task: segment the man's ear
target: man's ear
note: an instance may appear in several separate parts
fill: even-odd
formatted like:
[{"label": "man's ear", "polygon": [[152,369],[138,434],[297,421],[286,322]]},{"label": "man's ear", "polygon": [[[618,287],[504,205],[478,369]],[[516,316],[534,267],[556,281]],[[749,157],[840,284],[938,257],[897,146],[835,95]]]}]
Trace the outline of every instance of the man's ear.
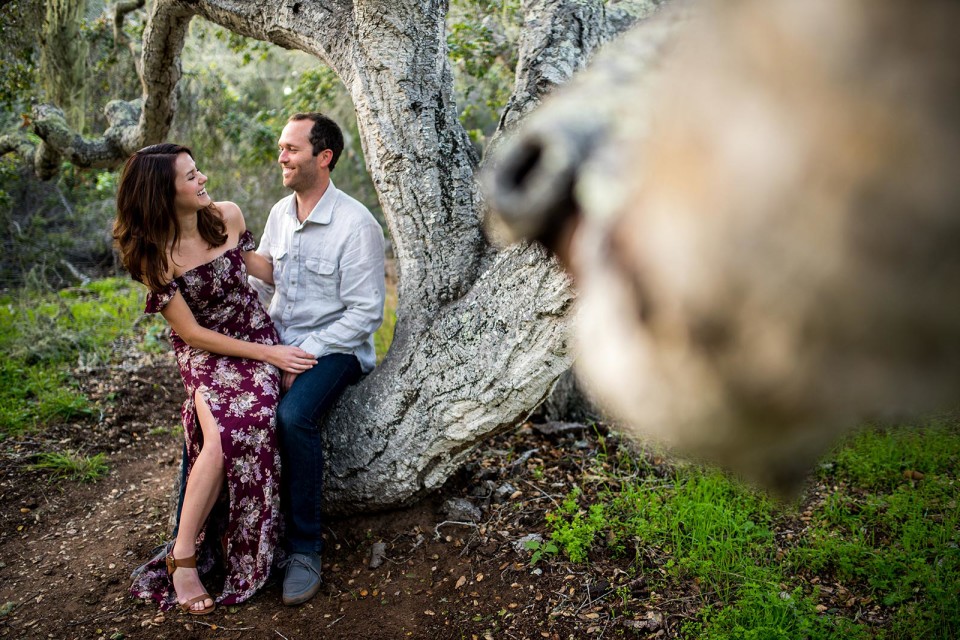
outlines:
[{"label": "man's ear", "polygon": [[320,168],[328,168],[330,163],[333,158],[333,154],[332,150],[328,149],[323,149],[317,156]]}]

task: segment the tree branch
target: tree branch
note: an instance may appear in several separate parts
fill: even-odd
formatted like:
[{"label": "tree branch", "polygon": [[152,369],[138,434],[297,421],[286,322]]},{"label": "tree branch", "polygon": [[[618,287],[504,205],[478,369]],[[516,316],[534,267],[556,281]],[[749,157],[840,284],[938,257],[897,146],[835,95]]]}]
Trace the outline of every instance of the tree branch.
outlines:
[{"label": "tree branch", "polygon": [[[667,48],[672,44],[676,32],[694,10],[686,4],[674,3],[671,9],[607,46],[591,63],[589,73],[581,74],[557,91],[558,99],[546,101],[536,114],[524,123],[523,131],[503,141],[484,170],[483,181],[488,202],[498,215],[491,216],[490,223],[504,240],[540,237],[554,227],[554,213],[572,203],[574,189],[591,189],[592,202],[609,202],[613,198],[613,184],[631,184],[630,179],[606,180],[602,184],[578,183],[578,174],[597,145],[608,145],[611,136],[623,134],[610,129],[614,123],[630,123],[634,127],[646,122],[642,115],[649,106],[650,94],[643,89],[660,72]],[[594,96],[586,113],[581,105],[559,98],[568,92]]]},{"label": "tree branch", "polygon": [[499,145],[503,134],[515,128],[518,122],[538,105],[544,97],[556,87],[568,81],[576,71],[584,67],[598,48],[641,20],[651,15],[665,0],[635,0],[606,4],[600,0],[524,0],[525,22],[519,45],[519,57],[514,91],[502,113],[500,123],[487,148],[487,156]]},{"label": "tree branch", "polygon": [[128,13],[141,9],[145,4],[145,0],[127,0],[116,3],[113,8],[113,32],[115,45],[127,46],[133,54],[135,59],[139,60],[140,54],[134,42],[127,36],[123,30],[123,23]]},{"label": "tree branch", "polygon": [[43,141],[37,151],[35,166],[39,178],[44,179],[52,178],[59,168],[60,157],[64,157],[75,166],[101,168],[113,166],[127,155],[121,145],[123,131],[136,126],[136,120],[132,117],[135,113],[135,105],[115,101],[110,103],[105,110],[110,126],[104,136],[96,139],[88,139],[73,131],[67,124],[62,111],[57,107],[50,105],[39,105],[33,109],[34,131]]},{"label": "tree branch", "polygon": [[21,131],[16,133],[6,134],[0,135],[0,157],[10,153],[14,153],[26,162],[32,163],[35,155],[37,145],[33,142]]},{"label": "tree branch", "polygon": [[[192,13],[170,0],[156,0],[144,36],[141,60],[137,67],[144,91],[142,98],[131,102],[113,101],[107,104],[104,110],[109,126],[101,137],[85,138],[68,126],[61,109],[53,105],[39,105],[33,108],[33,130],[42,142],[33,147],[15,139],[7,140],[0,149],[3,153],[15,152],[33,165],[37,176],[45,180],[56,176],[63,157],[76,166],[99,168],[116,166],[137,149],[148,144],[162,141],[169,131],[176,107],[176,86],[181,74],[180,55]],[[115,28],[120,35],[123,17],[136,8],[136,1],[116,7],[114,17]]]},{"label": "tree branch", "polygon": [[353,76],[349,61],[349,55],[355,44],[354,3],[350,0],[324,0],[307,3],[293,2],[256,2],[240,3],[228,0],[198,0],[189,7],[196,15],[241,35],[275,44],[284,48],[300,50],[316,56],[322,60],[349,86]]},{"label": "tree branch", "polygon": [[189,23],[194,14],[185,4],[174,0],[155,0],[144,35],[141,80],[144,88],[143,103],[138,129],[135,135],[127,135],[126,139],[134,143],[130,153],[137,148],[164,140],[168,132],[176,110],[176,87],[182,74],[181,55]]}]

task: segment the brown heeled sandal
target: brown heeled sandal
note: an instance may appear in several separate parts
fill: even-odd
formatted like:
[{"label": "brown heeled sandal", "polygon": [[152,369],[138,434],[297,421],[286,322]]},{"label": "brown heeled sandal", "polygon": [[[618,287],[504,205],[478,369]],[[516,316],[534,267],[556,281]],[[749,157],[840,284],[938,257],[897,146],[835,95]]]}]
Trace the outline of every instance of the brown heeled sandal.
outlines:
[{"label": "brown heeled sandal", "polygon": [[[204,593],[199,596],[193,598],[183,603],[178,603],[180,607],[183,611],[192,615],[206,615],[214,611],[216,607],[215,600],[208,593]],[[171,577],[177,568],[197,568],[196,555],[185,558],[175,559],[171,551],[166,557],[166,564],[168,573]],[[200,602],[205,599],[209,599],[214,602],[212,605],[203,609],[195,610],[191,608],[193,604]]]}]

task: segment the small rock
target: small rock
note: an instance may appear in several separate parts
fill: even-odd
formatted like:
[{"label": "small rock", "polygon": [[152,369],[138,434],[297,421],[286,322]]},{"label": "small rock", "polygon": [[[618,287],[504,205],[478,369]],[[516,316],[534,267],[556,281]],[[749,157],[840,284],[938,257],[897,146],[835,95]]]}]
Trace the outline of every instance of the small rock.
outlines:
[{"label": "small rock", "polygon": [[541,544],[543,543],[543,538],[540,534],[532,533],[534,534],[529,534],[513,542],[513,546],[516,552],[523,553],[530,550],[528,544],[534,542]]},{"label": "small rock", "polygon": [[495,496],[497,500],[502,501],[507,499],[517,491],[516,487],[508,482],[498,487],[495,491]]},{"label": "small rock", "polygon": [[484,480],[477,484],[471,489],[470,493],[471,497],[486,498],[494,494],[496,486],[494,482],[490,480]]},{"label": "small rock", "polygon": [[449,519],[454,521],[473,522],[478,522],[482,519],[482,514],[479,508],[471,502],[463,498],[450,498],[444,502],[441,508],[441,512]]},{"label": "small rock", "polygon": [[659,629],[663,626],[664,617],[663,614],[655,611],[649,611],[646,613],[647,623],[647,629],[651,631],[655,631]]},{"label": "small rock", "polygon": [[382,542],[378,542],[371,545],[370,558],[368,564],[369,568],[376,569],[382,565],[386,558],[386,544]]}]

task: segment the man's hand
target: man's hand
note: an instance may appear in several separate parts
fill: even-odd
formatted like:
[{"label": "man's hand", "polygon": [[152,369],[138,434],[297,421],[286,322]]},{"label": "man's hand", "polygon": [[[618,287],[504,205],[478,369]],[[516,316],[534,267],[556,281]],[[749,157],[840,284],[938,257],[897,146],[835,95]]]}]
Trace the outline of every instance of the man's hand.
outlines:
[{"label": "man's hand", "polygon": [[295,380],[298,375],[297,373],[282,372],[281,384],[281,388],[283,392],[288,392]]}]

